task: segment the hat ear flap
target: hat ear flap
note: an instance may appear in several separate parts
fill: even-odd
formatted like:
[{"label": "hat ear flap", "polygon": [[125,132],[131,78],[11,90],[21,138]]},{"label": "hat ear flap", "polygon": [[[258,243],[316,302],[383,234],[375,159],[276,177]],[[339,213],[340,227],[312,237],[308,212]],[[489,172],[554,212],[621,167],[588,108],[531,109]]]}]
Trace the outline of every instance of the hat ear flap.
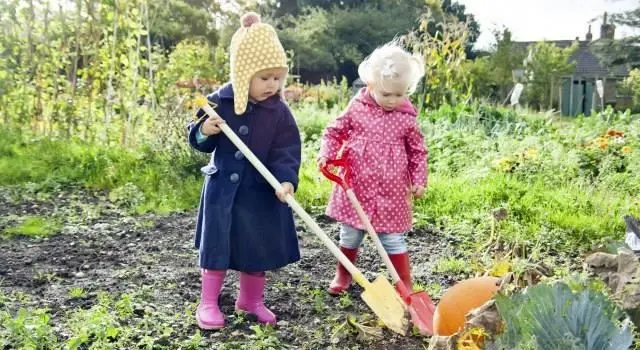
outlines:
[{"label": "hat ear flap", "polygon": [[234,111],[236,115],[242,115],[246,110],[247,105],[248,97],[249,84],[243,84],[239,83],[237,87],[235,85],[233,86],[234,90]]}]

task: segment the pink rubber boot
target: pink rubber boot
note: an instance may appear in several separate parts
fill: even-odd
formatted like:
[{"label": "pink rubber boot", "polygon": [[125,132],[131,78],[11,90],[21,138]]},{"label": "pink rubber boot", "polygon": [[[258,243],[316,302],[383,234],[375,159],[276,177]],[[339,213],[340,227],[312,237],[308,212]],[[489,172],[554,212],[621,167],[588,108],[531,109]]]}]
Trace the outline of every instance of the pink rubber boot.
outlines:
[{"label": "pink rubber boot", "polygon": [[223,315],[219,308],[218,299],[224,280],[226,272],[225,270],[211,270],[201,269],[201,300],[196,311],[196,318],[198,326],[203,329],[208,330],[219,329],[224,327],[225,320]]},{"label": "pink rubber boot", "polygon": [[240,285],[238,298],[235,305],[236,311],[243,311],[255,315],[260,323],[274,325],[276,322],[276,316],[264,304],[264,290],[266,278],[265,273],[249,273],[241,272],[239,279]]}]

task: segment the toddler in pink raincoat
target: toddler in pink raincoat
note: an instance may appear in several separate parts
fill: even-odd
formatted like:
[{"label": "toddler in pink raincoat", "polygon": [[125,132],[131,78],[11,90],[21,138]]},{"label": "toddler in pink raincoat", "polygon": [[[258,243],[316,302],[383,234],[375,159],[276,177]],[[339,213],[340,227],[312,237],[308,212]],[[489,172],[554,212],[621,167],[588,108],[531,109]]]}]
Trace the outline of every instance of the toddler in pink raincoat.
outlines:
[{"label": "toddler in pink raincoat", "polygon": [[[359,91],[342,114],[328,126],[323,135],[318,160],[319,167],[325,166],[327,160],[336,158],[341,151],[341,158],[347,158],[351,166],[351,183],[354,191],[371,221],[404,284],[412,287],[409,258],[403,234],[412,228],[412,196],[420,197],[424,194],[427,178],[427,165],[428,153],[417,119],[417,112],[408,98],[424,74],[423,60],[405,51],[394,41],[377,49],[360,64],[358,71],[361,79],[367,86]],[[327,209],[327,215],[340,222],[340,249],[354,264],[365,233],[364,228],[341,186],[334,186]],[[348,288],[351,282],[351,275],[339,262],[335,277],[329,287],[330,294],[338,294]]]}]

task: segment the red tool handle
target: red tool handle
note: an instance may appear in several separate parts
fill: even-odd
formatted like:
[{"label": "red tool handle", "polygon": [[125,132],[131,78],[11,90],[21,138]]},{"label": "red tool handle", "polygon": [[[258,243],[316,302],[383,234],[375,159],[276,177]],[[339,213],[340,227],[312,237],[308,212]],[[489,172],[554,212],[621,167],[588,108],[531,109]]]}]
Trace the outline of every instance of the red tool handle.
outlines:
[{"label": "red tool handle", "polygon": [[[322,172],[325,177],[339,185],[346,190],[350,188],[350,171],[351,173],[350,165],[347,159],[340,158],[342,159],[327,160],[325,165],[320,167],[320,171]],[[338,167],[344,169],[344,176],[343,178],[331,172],[329,169],[330,166]]]}]

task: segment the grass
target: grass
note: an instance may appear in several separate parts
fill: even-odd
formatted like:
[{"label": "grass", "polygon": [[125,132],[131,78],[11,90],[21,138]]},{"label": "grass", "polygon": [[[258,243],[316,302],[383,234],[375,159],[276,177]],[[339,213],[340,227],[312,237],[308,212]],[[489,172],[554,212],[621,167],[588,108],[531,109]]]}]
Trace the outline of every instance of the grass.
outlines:
[{"label": "grass", "polygon": [[[69,310],[62,321],[55,322],[55,327],[61,327],[68,336],[64,338],[57,335],[52,317],[48,310],[34,307],[19,307],[16,312],[11,312],[9,307],[0,304],[0,339],[0,347],[5,348],[36,349],[78,349],[91,348],[110,349],[135,347],[140,348],[167,348],[169,344],[184,349],[198,349],[202,344],[203,339],[199,332],[183,332],[191,336],[178,339],[169,321],[174,321],[178,324],[188,326],[192,320],[193,311],[190,306],[185,308],[184,312],[176,315],[169,315],[161,311],[145,309],[144,315],[135,315],[133,306],[143,298],[137,292],[117,294],[99,292],[94,305],[87,309],[80,308]],[[20,303],[16,295],[3,295],[3,299],[15,303]]]},{"label": "grass", "polygon": [[24,186],[35,184],[38,190],[45,192],[61,188],[70,184],[79,184],[91,189],[108,191],[110,200],[136,212],[154,211],[160,213],[191,209],[200,191],[201,181],[197,164],[198,156],[168,155],[160,150],[149,147],[141,147],[137,149],[128,149],[120,147],[105,147],[80,141],[56,140],[37,140],[25,142],[26,136],[16,132],[12,133],[4,130],[0,142],[0,186]]},{"label": "grass", "polygon": [[455,258],[441,258],[435,262],[434,271],[439,273],[443,273],[457,275],[470,272],[470,269],[467,263],[463,260]]},{"label": "grass", "polygon": [[491,212],[494,208],[507,208],[507,219],[498,224],[497,230],[503,239],[512,242],[522,240],[531,241],[538,237],[552,239],[546,243],[570,249],[573,244],[583,246],[607,238],[622,238],[624,234],[624,223],[620,218],[629,209],[628,204],[623,197],[604,189],[590,189],[574,184],[567,184],[561,187],[549,187],[542,181],[525,181],[508,175],[498,174],[480,179],[473,180],[462,177],[453,178],[436,174],[432,179],[428,194],[425,199],[417,203],[416,214],[422,222],[445,227],[452,223],[469,222],[469,226],[455,232],[472,240],[479,230],[487,234],[490,228]]},{"label": "grass", "polygon": [[[640,215],[640,152],[640,123],[636,117],[625,114],[554,120],[545,115],[521,114],[482,105],[478,106],[447,107],[420,117],[430,153],[430,174],[426,197],[415,202],[414,218],[416,226],[430,226],[457,238],[466,253],[471,254],[489,239],[505,249],[521,248],[536,255],[563,252],[575,255],[607,240],[623,238],[625,228],[622,215]],[[186,144],[172,139],[170,149],[149,145],[136,148],[105,147],[76,140],[30,139],[27,135],[3,130],[0,134],[0,186],[21,186],[43,192],[73,184],[106,191],[110,201],[132,212],[167,212],[196,209],[202,184],[199,168],[207,161],[207,156],[190,150]],[[310,105],[298,105],[294,110],[304,143],[300,182],[296,197],[308,211],[321,212],[326,204],[332,184],[318,172],[315,162],[320,136],[327,123],[340,113],[340,109],[322,110]],[[48,233],[44,220],[34,218],[8,230],[11,234],[42,235]],[[506,211],[506,217],[495,222],[491,212],[500,208]],[[606,136],[611,128],[627,135],[623,138]]]},{"label": "grass", "polygon": [[[421,117],[430,156],[430,174],[427,195],[415,203],[414,215],[416,226],[432,226],[463,241],[463,248],[470,250],[490,237],[508,247],[524,246],[529,250],[579,252],[608,239],[621,239],[624,234],[623,214],[640,214],[640,143],[637,136],[640,132],[638,120],[626,114],[600,117],[550,120],[546,115],[521,115],[485,106],[446,107]],[[76,140],[31,139],[24,134],[2,130],[0,134],[0,186],[26,186],[42,193],[73,184],[106,191],[110,201],[130,211],[167,213],[172,211],[193,210],[197,205],[202,183],[199,167],[205,164],[207,156],[190,150],[186,144],[170,150],[148,145],[133,149],[105,147]],[[341,111],[336,108],[328,111],[302,104],[293,110],[304,140],[303,161],[300,172],[300,184],[296,197],[308,211],[321,212],[326,204],[332,184],[318,172],[315,162],[320,136],[325,126]],[[19,226],[8,229],[9,234],[44,235],[53,231],[44,219],[32,218]],[[623,140],[608,138],[605,149],[596,147],[610,129],[618,129],[627,135]],[[492,222],[491,213],[498,208],[506,209],[507,216],[499,222]],[[174,140],[171,145],[181,144]]]},{"label": "grass", "polygon": [[24,218],[22,224],[5,229],[4,234],[10,236],[23,236],[40,238],[49,236],[59,231],[61,227],[60,223],[53,219],[49,219],[37,216],[29,216]]},{"label": "grass", "polygon": [[[610,240],[622,240],[625,232],[624,214],[640,216],[640,124],[636,117],[626,115],[552,120],[545,116],[516,114],[485,106],[446,108],[420,117],[430,151],[430,172],[427,196],[415,202],[415,227],[427,227],[458,242],[456,257],[440,258],[432,268],[439,274],[459,275],[487,271],[498,276],[508,270],[521,275],[535,263],[542,262],[554,269],[558,278],[572,270],[568,260]],[[52,193],[73,184],[106,192],[109,201],[134,213],[150,212],[163,213],[196,209],[202,184],[199,168],[207,161],[206,156],[191,151],[186,147],[171,149],[147,145],[136,148],[106,147],[77,140],[54,140],[32,139],[27,135],[2,129],[0,133],[0,186],[10,186],[25,193]],[[0,295],[0,347],[47,348],[117,347],[123,344],[147,347],[173,339],[177,332],[168,325],[191,323],[194,305],[185,305],[184,313],[170,316],[146,310],[142,316],[134,314],[131,307],[143,297],[133,293],[118,295],[100,294],[90,309],[71,309],[60,326],[69,337],[61,340],[53,328],[49,311],[35,308],[5,309],[7,296]],[[304,139],[303,162],[300,173],[301,182],[296,197],[307,210],[320,213],[326,204],[332,184],[320,175],[315,164],[319,137],[327,124],[340,110],[322,110],[308,106],[296,107],[295,114]],[[39,216],[5,220],[13,224],[2,232],[9,236],[45,237],[60,231],[61,225],[58,221]],[[253,327],[251,337],[256,349],[277,347],[279,340],[271,328]],[[301,291],[319,316],[326,312],[325,292],[317,289]],[[197,349],[203,344],[203,336],[197,331],[188,338],[174,339],[182,349]],[[443,293],[440,284],[415,285],[437,298]],[[92,297],[82,288],[73,287],[67,292],[70,299]],[[354,302],[347,294],[335,302],[340,309],[349,310]],[[602,138],[611,128],[625,132],[625,138]],[[236,342],[228,342],[227,347],[241,346]],[[53,278],[42,274],[41,279]]]},{"label": "grass", "polygon": [[87,293],[83,288],[75,287],[71,289],[70,289],[68,293],[68,296],[71,298],[81,298],[86,297]]}]

